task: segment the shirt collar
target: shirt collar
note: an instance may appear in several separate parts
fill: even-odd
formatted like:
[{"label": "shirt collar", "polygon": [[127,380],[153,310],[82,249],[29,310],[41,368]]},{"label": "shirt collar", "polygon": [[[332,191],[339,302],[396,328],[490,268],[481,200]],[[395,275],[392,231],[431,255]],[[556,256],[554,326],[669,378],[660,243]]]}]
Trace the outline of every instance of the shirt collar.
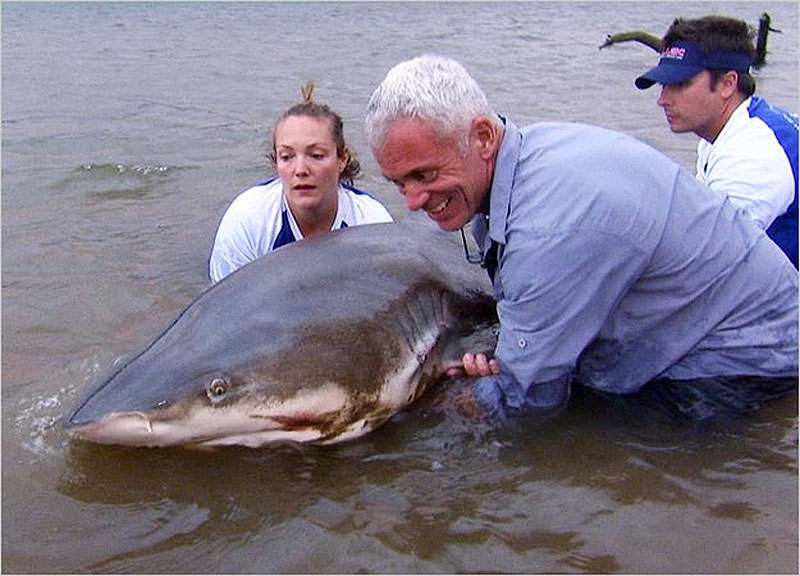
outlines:
[{"label": "shirt collar", "polygon": [[503,118],[505,128],[503,138],[496,158],[492,183],[490,192],[489,231],[491,239],[502,244],[506,244],[506,222],[509,210],[511,192],[521,149],[522,136],[517,126],[510,120]]}]

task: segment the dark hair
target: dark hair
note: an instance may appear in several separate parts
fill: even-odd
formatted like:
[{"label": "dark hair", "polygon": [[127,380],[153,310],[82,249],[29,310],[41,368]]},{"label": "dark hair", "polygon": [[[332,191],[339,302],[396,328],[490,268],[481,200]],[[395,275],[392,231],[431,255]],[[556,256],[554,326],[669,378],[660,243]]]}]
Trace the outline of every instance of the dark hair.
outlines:
[{"label": "dark hair", "polygon": [[314,89],[314,82],[308,82],[302,89],[303,100],[289,108],[280,115],[276,122],[272,132],[272,149],[269,153],[269,158],[273,165],[276,166],[276,150],[275,133],[279,124],[289,117],[310,117],[328,120],[331,126],[332,135],[336,145],[337,155],[340,158],[347,156],[347,163],[340,176],[340,181],[352,186],[354,178],[360,173],[360,164],[351,151],[347,148],[344,137],[343,121],[339,115],[331,109],[328,105],[316,102],[313,97]]},{"label": "dark hair", "polygon": [[[755,55],[755,48],[753,41],[755,34],[745,21],[722,16],[706,16],[695,19],[688,19],[680,18],[676,19],[667,31],[663,39],[663,46],[668,47],[677,41],[687,41],[699,45],[705,54],[717,51],[737,52],[747,54],[753,62]],[[747,97],[752,96],[755,91],[756,84],[755,80],[749,72],[738,72],[738,90]],[[723,70],[710,70],[712,77],[712,88],[727,71]]]}]

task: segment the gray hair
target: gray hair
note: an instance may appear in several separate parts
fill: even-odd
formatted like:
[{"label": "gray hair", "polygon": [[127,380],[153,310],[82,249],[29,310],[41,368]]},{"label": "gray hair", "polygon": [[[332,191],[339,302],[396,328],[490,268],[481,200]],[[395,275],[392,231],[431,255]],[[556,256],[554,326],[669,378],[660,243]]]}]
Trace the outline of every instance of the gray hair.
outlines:
[{"label": "gray hair", "polygon": [[459,62],[449,58],[430,54],[417,57],[400,63],[392,68],[370,98],[365,121],[368,144],[374,149],[378,149],[384,141],[392,121],[401,118],[417,118],[430,121],[437,132],[444,137],[457,137],[463,154],[467,151],[470,125],[476,117],[487,116],[500,124],[499,118],[494,114],[483,91]]}]

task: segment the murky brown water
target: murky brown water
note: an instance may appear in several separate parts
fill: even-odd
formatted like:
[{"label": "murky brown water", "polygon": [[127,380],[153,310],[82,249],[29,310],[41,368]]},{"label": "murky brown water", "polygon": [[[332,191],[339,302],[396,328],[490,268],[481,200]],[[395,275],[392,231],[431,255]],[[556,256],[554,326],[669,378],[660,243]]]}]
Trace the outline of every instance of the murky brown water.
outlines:
[{"label": "murky brown water", "polygon": [[460,58],[481,82],[496,108],[519,123],[555,119],[591,122],[632,133],[692,169],[695,137],[671,135],[655,103],[656,93],[635,91],[632,79],[656,60],[643,46],[625,45],[597,51],[607,33],[642,28],[661,34],[676,15],[731,14],[755,23],[764,10],[783,33],[771,35],[768,65],[759,74],[759,91],[778,105],[798,110],[798,9],[795,3],[550,3],[390,4],[2,4],[2,571],[9,572],[548,572],[797,573],[798,563],[797,395],[773,403],[754,416],[697,425],[579,393],[562,416],[545,424],[489,429],[442,410],[435,394],[365,439],[338,447],[202,452],[94,447],[68,442],[59,422],[80,390],[118,356],[134,351],[161,330],[206,284],[206,261],[217,221],[230,197],[267,174],[263,147],[274,115],[298,98],[300,84],[315,79],[319,96],[344,114],[350,141],[363,162],[365,177],[358,184],[384,199],[397,216],[404,214],[399,196],[380,178],[362,138],[361,120],[368,95],[393,63],[422,51],[440,51]]}]

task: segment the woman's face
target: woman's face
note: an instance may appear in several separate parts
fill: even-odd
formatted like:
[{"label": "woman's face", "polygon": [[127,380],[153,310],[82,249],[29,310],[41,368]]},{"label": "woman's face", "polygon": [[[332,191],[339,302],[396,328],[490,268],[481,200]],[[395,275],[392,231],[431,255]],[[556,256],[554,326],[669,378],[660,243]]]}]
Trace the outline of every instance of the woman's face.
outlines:
[{"label": "woman's face", "polygon": [[284,192],[290,207],[295,215],[299,212],[329,211],[332,205],[335,209],[338,196],[338,187],[340,176],[346,165],[347,158],[338,156],[336,144],[333,137],[329,119],[306,116],[289,116],[280,122],[275,130],[275,160],[278,173],[283,185]]}]

